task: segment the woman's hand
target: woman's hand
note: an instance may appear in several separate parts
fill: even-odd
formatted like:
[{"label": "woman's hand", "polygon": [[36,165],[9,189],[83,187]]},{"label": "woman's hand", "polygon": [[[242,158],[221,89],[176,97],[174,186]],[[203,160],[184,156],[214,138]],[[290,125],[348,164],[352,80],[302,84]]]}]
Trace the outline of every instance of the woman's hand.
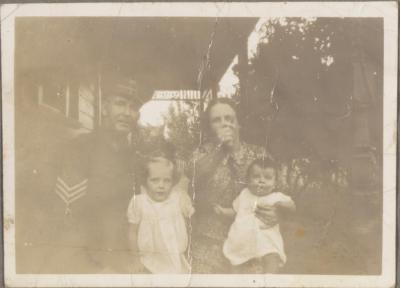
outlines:
[{"label": "woman's hand", "polygon": [[274,206],[257,206],[255,211],[255,215],[263,224],[260,229],[266,229],[270,228],[274,226],[278,223],[278,219],[276,207]]},{"label": "woman's hand", "polygon": [[223,127],[222,127],[216,131],[216,135],[218,140],[221,145],[228,148],[232,148],[234,144],[234,137],[235,135],[234,130],[235,128],[233,124],[229,124],[231,125],[226,125]]}]

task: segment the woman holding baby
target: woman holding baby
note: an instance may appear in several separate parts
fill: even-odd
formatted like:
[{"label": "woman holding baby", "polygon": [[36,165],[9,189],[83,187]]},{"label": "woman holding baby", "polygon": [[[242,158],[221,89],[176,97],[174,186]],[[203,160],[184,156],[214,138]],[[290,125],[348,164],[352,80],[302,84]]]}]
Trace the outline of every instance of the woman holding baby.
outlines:
[{"label": "woman holding baby", "polygon": [[[242,209],[233,205],[234,201],[239,205],[239,196],[250,180],[249,176],[254,178],[248,169],[255,160],[269,158],[268,153],[261,147],[247,144],[240,140],[238,118],[234,102],[229,99],[219,98],[210,102],[205,112],[203,130],[209,140],[194,152],[191,167],[191,175],[194,198],[196,212],[193,217],[192,224],[193,229],[191,251],[193,273],[232,273],[233,266],[238,266],[237,262],[231,260],[236,257],[229,252],[224,254],[224,245],[230,232],[230,227],[236,214],[238,216],[244,214],[231,208]],[[253,211],[248,211],[254,222],[258,221],[262,229],[266,229],[276,226],[277,222],[276,210],[274,205],[263,205],[263,207],[254,207]],[[259,263],[246,260],[241,270],[246,273],[259,273]],[[262,190],[266,181],[262,179],[261,184],[253,187]],[[261,178],[265,178],[265,167],[261,164]],[[277,185],[273,185],[267,193],[272,193]],[[274,181],[276,177],[276,170],[273,168]]]}]

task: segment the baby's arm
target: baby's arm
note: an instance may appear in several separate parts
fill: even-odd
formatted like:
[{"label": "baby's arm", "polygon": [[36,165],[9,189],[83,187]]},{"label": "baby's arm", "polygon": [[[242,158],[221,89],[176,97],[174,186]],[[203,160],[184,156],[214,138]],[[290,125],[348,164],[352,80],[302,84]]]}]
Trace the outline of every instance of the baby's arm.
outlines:
[{"label": "baby's arm", "polygon": [[242,193],[237,197],[236,197],[232,204],[232,207],[222,207],[222,206],[218,204],[214,204],[213,207],[214,212],[218,215],[222,215],[230,218],[234,218],[236,214],[236,211],[238,211],[240,205],[240,201]]},{"label": "baby's arm", "polygon": [[277,207],[286,209],[292,212],[294,212],[296,210],[296,206],[294,202],[291,198],[287,197],[287,199],[281,200],[276,202],[275,205]]},{"label": "baby's arm", "polygon": [[236,213],[233,208],[225,208],[217,204],[214,206],[214,210],[217,215],[222,215],[233,218],[234,217]]}]

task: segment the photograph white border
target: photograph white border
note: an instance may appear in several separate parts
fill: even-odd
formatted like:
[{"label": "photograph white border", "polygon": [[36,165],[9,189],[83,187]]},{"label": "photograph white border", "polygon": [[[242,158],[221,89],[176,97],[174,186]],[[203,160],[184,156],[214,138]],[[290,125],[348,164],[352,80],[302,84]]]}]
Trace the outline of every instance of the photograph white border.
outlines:
[{"label": "photograph white border", "polygon": [[[123,287],[137,286],[142,287],[303,287],[394,287],[396,251],[395,239],[396,233],[396,157],[397,135],[397,75],[398,7],[396,1],[388,2],[318,2],[230,3],[226,2],[188,3],[97,3],[7,4],[1,6],[2,89],[3,135],[3,197],[4,213],[3,217],[5,283],[7,287],[110,287],[114,286]],[[77,17],[84,16],[127,17],[165,17],[169,16],[182,17],[380,17],[384,18],[384,100],[383,127],[384,131],[383,172],[383,215],[382,274],[377,276],[341,275],[226,275],[204,274],[178,275],[77,275],[17,274],[15,259],[15,194],[14,95],[14,72],[15,18],[25,16]]]}]

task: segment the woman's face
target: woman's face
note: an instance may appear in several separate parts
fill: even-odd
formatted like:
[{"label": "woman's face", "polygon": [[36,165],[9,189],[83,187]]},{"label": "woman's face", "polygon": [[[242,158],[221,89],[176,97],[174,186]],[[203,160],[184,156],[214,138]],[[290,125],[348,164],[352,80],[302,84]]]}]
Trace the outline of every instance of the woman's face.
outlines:
[{"label": "woman's face", "polygon": [[217,103],[210,109],[209,118],[210,127],[212,131],[217,138],[226,137],[231,138],[234,142],[238,137],[239,127],[235,110],[229,105],[224,103]]}]

